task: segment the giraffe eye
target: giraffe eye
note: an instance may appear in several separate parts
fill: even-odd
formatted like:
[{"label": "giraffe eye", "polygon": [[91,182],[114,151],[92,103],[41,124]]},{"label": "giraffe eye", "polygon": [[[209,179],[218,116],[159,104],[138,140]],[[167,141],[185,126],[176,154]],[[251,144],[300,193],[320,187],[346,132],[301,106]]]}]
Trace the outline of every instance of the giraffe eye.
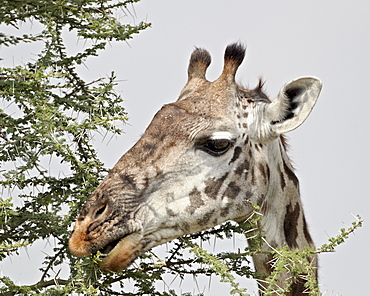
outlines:
[{"label": "giraffe eye", "polygon": [[197,146],[197,148],[202,150],[213,156],[219,156],[225,153],[229,150],[232,145],[233,142],[229,139],[208,139],[203,143]]}]

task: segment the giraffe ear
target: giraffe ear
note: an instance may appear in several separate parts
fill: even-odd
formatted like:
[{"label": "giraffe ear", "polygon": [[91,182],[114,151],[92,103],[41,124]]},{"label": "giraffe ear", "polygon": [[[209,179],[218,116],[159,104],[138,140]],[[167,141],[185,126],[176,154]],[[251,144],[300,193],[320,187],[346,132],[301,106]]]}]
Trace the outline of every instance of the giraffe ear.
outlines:
[{"label": "giraffe ear", "polygon": [[321,80],[315,77],[301,77],[290,82],[283,86],[278,95],[271,104],[266,105],[265,110],[265,120],[269,122],[271,129],[276,136],[293,130],[300,126],[306,119],[315,105],[321,90],[322,86]]}]

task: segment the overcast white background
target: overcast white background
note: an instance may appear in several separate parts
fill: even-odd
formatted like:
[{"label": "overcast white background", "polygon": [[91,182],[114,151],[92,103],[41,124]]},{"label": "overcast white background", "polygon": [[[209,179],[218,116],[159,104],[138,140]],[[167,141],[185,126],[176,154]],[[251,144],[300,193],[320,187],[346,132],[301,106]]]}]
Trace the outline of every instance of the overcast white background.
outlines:
[{"label": "overcast white background", "polygon": [[[152,27],[139,34],[126,44],[112,43],[110,48],[96,58],[89,60],[86,68],[81,70],[86,77],[93,79],[115,71],[121,82],[118,87],[123,97],[130,118],[124,134],[108,144],[100,145],[99,154],[108,167],[112,167],[121,155],[136,142],[157,110],[164,104],[175,101],[181,89],[186,83],[187,64],[194,46],[203,47],[210,51],[213,61],[208,71],[207,79],[214,80],[221,74],[224,48],[231,42],[240,41],[247,45],[247,57],[238,71],[237,81],[253,88],[261,75],[266,81],[266,91],[273,99],[283,84],[299,76],[312,75],[320,78],[324,86],[318,102],[308,120],[298,129],[290,134],[290,155],[294,162],[301,185],[302,198],[311,233],[317,246],[325,243],[328,237],[337,235],[340,228],[347,227],[355,220],[351,214],[360,214],[365,221],[364,226],[351,236],[343,246],[338,247],[336,253],[320,255],[320,277],[321,291],[327,295],[369,295],[370,261],[369,251],[370,241],[369,223],[370,219],[370,159],[369,155],[370,131],[370,2],[366,0],[360,1],[259,1],[215,0],[199,1],[159,0],[155,1],[143,0],[130,10],[134,16],[123,17],[122,22],[138,22],[144,19],[152,23]],[[228,290],[228,286],[213,280],[210,291],[208,286],[199,288],[207,295],[224,295]],[[19,265],[32,260],[24,254],[21,259],[14,258],[0,267],[5,274],[8,268],[19,272]],[[16,54],[2,47],[0,54],[9,60],[1,62],[9,66],[19,59],[19,55],[29,56],[30,52]],[[181,291],[197,293],[196,284],[190,281],[183,284]],[[18,277],[21,282],[28,277],[24,273]],[[42,255],[41,244],[38,251]],[[249,288],[253,283],[246,283]]]}]

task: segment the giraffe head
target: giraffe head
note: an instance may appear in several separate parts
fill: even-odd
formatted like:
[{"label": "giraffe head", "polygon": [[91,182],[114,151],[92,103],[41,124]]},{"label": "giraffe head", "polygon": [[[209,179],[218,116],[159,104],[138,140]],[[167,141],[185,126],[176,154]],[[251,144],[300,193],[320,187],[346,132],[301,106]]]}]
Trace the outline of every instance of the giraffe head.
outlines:
[{"label": "giraffe head", "polygon": [[280,135],[296,128],[306,119],[315,104],[321,89],[321,81],[313,77],[298,78],[283,86],[277,97],[271,102],[262,90],[262,82],[253,90],[244,89],[235,83],[235,74],[245,55],[245,48],[239,44],[230,44],[225,51],[223,72],[217,80],[210,82],[204,77],[212,58],[206,50],[196,48],[191,57],[188,69],[188,81],[176,102],[166,105],[157,113],[141,138],[117,163],[85,203],[77,220],[69,244],[70,251],[77,256],[86,256],[99,250],[107,255],[100,264],[102,268],[111,271],[118,271],[126,268],[134,259],[147,250],[185,234],[197,232],[214,226],[228,220],[241,221],[250,215],[253,203],[259,203],[270,194],[275,172],[279,166],[277,160],[281,156],[278,152],[281,145]]}]

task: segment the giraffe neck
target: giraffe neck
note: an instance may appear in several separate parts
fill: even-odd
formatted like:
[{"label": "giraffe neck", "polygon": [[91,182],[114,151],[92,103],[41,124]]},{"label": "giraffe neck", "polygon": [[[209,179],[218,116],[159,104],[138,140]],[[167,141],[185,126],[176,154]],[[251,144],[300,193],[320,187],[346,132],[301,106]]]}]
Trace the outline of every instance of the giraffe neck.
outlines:
[{"label": "giraffe neck", "polygon": [[[260,230],[268,243],[263,243],[261,252],[257,252],[253,257],[256,273],[261,281],[260,284],[265,287],[263,279],[270,275],[273,270],[272,263],[272,255],[265,253],[279,247],[287,246],[291,249],[302,249],[306,247],[315,247],[307,228],[300,196],[299,183],[292,166],[281,141],[272,141],[266,148],[269,152],[268,154],[269,179],[266,196],[262,201],[255,200],[260,207],[262,216],[260,223]],[[304,282],[296,282],[290,288],[292,296],[304,295]],[[284,287],[284,281],[291,276],[287,273],[283,273],[278,282],[279,287]],[[312,258],[313,268],[317,268],[317,258]]]}]

